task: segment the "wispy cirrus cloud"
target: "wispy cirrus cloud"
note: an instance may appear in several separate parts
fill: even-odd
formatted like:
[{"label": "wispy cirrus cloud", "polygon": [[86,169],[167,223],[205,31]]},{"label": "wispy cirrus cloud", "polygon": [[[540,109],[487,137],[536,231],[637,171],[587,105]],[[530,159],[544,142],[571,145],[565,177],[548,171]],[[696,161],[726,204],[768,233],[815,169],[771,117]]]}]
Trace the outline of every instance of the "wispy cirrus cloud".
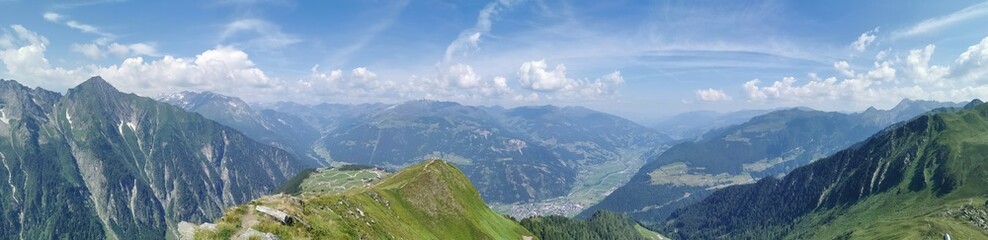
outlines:
[{"label": "wispy cirrus cloud", "polygon": [[124,44],[113,41],[117,38],[115,34],[102,31],[97,27],[92,25],[82,23],[71,19],[67,16],[54,12],[46,12],[41,15],[46,20],[53,23],[62,24],[70,28],[78,30],[84,33],[88,33],[100,36],[91,43],[73,43],[70,47],[70,51],[79,53],[91,59],[101,59],[110,54],[121,57],[136,56],[159,56],[158,52],[156,48],[156,44],[152,42],[145,42]]},{"label": "wispy cirrus cloud", "polygon": [[892,33],[891,38],[894,39],[898,39],[931,33],[939,30],[943,28],[952,26],[959,23],[988,16],[988,2],[973,5],[947,15],[925,20],[907,28],[898,30]]},{"label": "wispy cirrus cloud", "polygon": [[220,42],[231,42],[237,45],[242,45],[243,47],[267,51],[279,49],[301,42],[300,38],[292,34],[287,34],[281,30],[281,26],[259,18],[246,18],[233,21],[225,25],[223,31],[219,34]]},{"label": "wispy cirrus cloud", "polygon": [[475,25],[468,29],[463,30],[447,47],[442,60],[443,63],[449,63],[452,59],[458,55],[463,55],[465,51],[478,48],[478,44],[482,36],[490,32],[493,22],[500,12],[505,11],[517,2],[517,0],[499,0],[488,3],[479,13]]},{"label": "wispy cirrus cloud", "polygon": [[69,27],[80,31],[86,33],[96,34],[97,35],[108,38],[116,38],[113,34],[101,31],[98,27],[73,20],[68,19],[68,17],[58,13],[54,12],[46,12],[41,15],[47,21],[55,23],[64,24]]},{"label": "wispy cirrus cloud", "polygon": [[119,3],[127,2],[127,0],[93,0],[91,1],[77,1],[62,3],[53,4],[52,7],[56,9],[69,9],[83,7],[98,5],[108,4]]}]

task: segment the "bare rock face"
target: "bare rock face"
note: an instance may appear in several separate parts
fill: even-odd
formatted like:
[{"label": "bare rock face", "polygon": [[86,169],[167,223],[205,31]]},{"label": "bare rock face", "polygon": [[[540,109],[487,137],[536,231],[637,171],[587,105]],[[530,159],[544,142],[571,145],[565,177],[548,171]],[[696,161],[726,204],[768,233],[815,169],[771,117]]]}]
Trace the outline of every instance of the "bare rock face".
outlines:
[{"label": "bare rock face", "polygon": [[284,180],[299,170],[299,163],[287,152],[252,141],[237,131],[176,107],[135,95],[122,93],[97,76],[70,90],[64,95],[42,89],[30,89],[13,81],[0,81],[0,185],[0,235],[28,239],[70,238],[75,239],[159,239],[177,235],[179,221],[202,222],[219,217],[224,208],[270,193]]}]

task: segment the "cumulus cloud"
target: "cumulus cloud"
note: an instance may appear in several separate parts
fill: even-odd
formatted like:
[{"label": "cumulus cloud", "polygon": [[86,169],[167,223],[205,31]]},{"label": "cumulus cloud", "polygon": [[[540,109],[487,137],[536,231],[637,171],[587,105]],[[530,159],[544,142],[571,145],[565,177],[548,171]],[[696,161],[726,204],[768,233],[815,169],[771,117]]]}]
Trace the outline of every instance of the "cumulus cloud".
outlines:
[{"label": "cumulus cloud", "polygon": [[598,78],[592,81],[584,79],[574,79],[566,76],[566,67],[562,64],[557,65],[551,69],[548,68],[548,64],[543,60],[524,62],[517,72],[518,76],[518,81],[522,88],[533,91],[542,93],[547,97],[552,97],[564,99],[589,98],[589,99],[614,97],[617,93],[617,88],[624,84],[623,76],[617,71],[611,73]]},{"label": "cumulus cloud", "polygon": [[120,65],[99,68],[94,75],[100,75],[122,89],[150,96],[190,89],[202,91],[230,92],[236,90],[263,89],[276,87],[277,83],[270,78],[249,59],[247,53],[230,46],[217,46],[198,55],[194,58],[180,58],[167,55],[157,60],[146,61],[143,57],[126,58]]},{"label": "cumulus cloud", "polygon": [[[930,64],[936,46],[931,44],[922,48],[909,50],[902,61],[885,60],[873,63],[868,71],[861,73],[851,72],[847,63],[842,61],[833,64],[843,78],[832,77],[821,79],[812,74],[809,80],[802,83],[792,76],[766,84],[757,79],[746,82],[742,86],[749,101],[762,102],[784,102],[804,104],[818,104],[824,107],[838,105],[844,107],[850,106],[861,107],[878,104],[891,105],[903,98],[924,99],[943,101],[967,101],[974,98],[985,98],[988,94],[988,86],[983,85],[988,73],[988,37],[979,43],[971,46],[963,53],[959,55],[951,66],[942,66]],[[897,56],[890,59],[903,59]]]},{"label": "cumulus cloud", "polygon": [[508,84],[508,80],[502,76],[498,76],[491,79],[487,79],[475,71],[472,66],[465,64],[454,64],[449,66],[439,65],[438,74],[435,78],[414,78],[409,83],[408,89],[416,93],[421,93],[423,97],[427,99],[464,101],[472,102],[481,102],[484,100],[493,100],[509,98],[514,92]]},{"label": "cumulus cloud", "polygon": [[916,49],[910,50],[906,58],[906,73],[918,83],[941,83],[950,70],[949,67],[935,66],[931,66],[929,62],[935,50],[935,45],[931,44],[921,49]]},{"label": "cumulus cloud", "polygon": [[856,41],[852,42],[851,47],[855,50],[859,52],[863,52],[866,48],[876,40],[876,33],[880,30],[876,27],[875,29],[862,33]]},{"label": "cumulus cloud", "polygon": [[[562,64],[550,69],[545,61],[533,61],[522,64],[517,77],[486,76],[468,64],[436,64],[436,74],[430,77],[411,76],[407,79],[398,79],[380,74],[365,67],[358,67],[348,70],[336,69],[324,71],[316,64],[308,75],[295,79],[280,79],[270,76],[256,66],[247,53],[236,46],[220,45],[191,57],[181,57],[165,54],[159,57],[152,43],[125,44],[114,42],[109,38],[100,38],[91,43],[73,44],[71,50],[92,58],[104,58],[108,56],[128,56],[118,64],[103,66],[91,64],[73,68],[54,67],[45,56],[49,39],[18,25],[3,28],[0,37],[0,60],[6,68],[4,76],[15,79],[26,85],[58,90],[70,88],[89,77],[99,75],[121,90],[147,96],[152,96],[186,90],[197,91],[211,91],[236,95],[253,101],[290,100],[310,103],[329,102],[393,102],[417,99],[451,100],[477,104],[548,101],[598,100],[616,98],[624,80],[620,72],[615,71],[596,78],[571,78]],[[527,82],[526,86],[519,87],[519,82]]]},{"label": "cumulus cloud", "polygon": [[[45,55],[48,43],[46,38],[19,25],[9,27],[14,32],[6,31],[5,35],[14,39],[15,46],[0,50],[0,60],[6,68],[6,75],[29,86],[39,86],[55,90],[67,89],[92,76],[100,75],[122,90],[150,96],[184,90],[229,92],[243,90],[248,93],[252,89],[277,89],[277,83],[254,65],[245,52],[230,46],[218,46],[199,54],[193,58],[181,58],[168,55],[156,60],[146,60],[142,57],[126,58],[121,64],[105,67],[90,65],[70,69],[52,66]],[[98,44],[74,45],[75,51],[88,52],[92,55],[100,54],[93,48],[99,48]],[[138,46],[128,46],[129,51],[147,52],[151,50]]]},{"label": "cumulus cloud", "polygon": [[963,81],[967,81],[984,80],[988,77],[988,36],[979,43],[970,47],[955,60],[955,66],[950,74],[953,77]]},{"label": "cumulus cloud", "polygon": [[[4,35],[0,39],[4,39],[0,45],[0,59],[5,67],[6,75],[30,86],[58,87],[62,88],[73,86],[85,79],[90,68],[68,69],[57,67],[52,67],[44,54],[49,43],[48,39],[19,25],[13,25],[4,30]],[[79,79],[77,80],[65,80],[67,79]]]},{"label": "cumulus cloud", "polygon": [[728,101],[733,99],[723,91],[719,89],[707,88],[709,89],[704,89],[696,90],[695,93],[698,99],[709,102]]},{"label": "cumulus cloud", "polygon": [[288,88],[291,91],[305,98],[310,98],[306,101],[310,102],[314,100],[321,101],[333,100],[334,101],[351,101],[358,99],[369,102],[393,100],[407,95],[395,81],[380,78],[378,74],[364,67],[359,67],[346,71],[339,69],[332,70],[327,72],[320,71],[320,66],[316,65],[311,68],[309,75]]},{"label": "cumulus cloud", "polygon": [[446,81],[442,81],[444,85],[447,84],[454,86],[458,88],[473,88],[477,87],[481,85],[481,77],[477,74],[476,74],[471,66],[464,64],[456,64],[449,67],[447,71],[440,77]]},{"label": "cumulus cloud", "polygon": [[854,76],[854,70],[853,70],[848,62],[843,60],[834,63],[833,66],[837,72],[845,76]]},{"label": "cumulus cloud", "polygon": [[536,91],[548,92],[557,91],[567,88],[573,89],[577,83],[577,81],[566,77],[566,67],[562,64],[557,65],[554,69],[549,69],[545,61],[546,60],[537,60],[523,63],[518,71],[519,81],[524,88]]}]

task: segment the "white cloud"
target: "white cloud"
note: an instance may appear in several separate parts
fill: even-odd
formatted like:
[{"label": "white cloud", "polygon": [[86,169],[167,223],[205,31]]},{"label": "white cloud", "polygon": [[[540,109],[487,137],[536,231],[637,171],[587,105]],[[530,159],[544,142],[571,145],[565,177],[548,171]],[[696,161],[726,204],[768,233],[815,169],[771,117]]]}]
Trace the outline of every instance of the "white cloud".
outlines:
[{"label": "white cloud", "polygon": [[863,52],[866,48],[876,40],[876,34],[879,30],[879,27],[861,34],[858,39],[851,44],[851,47],[855,50],[859,52]]},{"label": "white cloud", "polygon": [[44,54],[49,42],[46,38],[19,25],[9,26],[13,33],[4,28],[4,38],[7,43],[0,45],[0,59],[5,67],[6,77],[17,80],[29,86],[39,86],[61,88],[66,88],[72,86],[86,79],[88,68],[68,69],[57,67],[52,67]]},{"label": "white cloud", "polygon": [[979,80],[983,83],[988,82],[988,36],[979,43],[970,47],[955,60],[955,66],[950,74],[951,76],[960,80],[969,82]]},{"label": "white cloud", "polygon": [[41,16],[47,21],[55,23],[61,23],[62,20],[68,20],[63,23],[67,26],[74,29],[79,30],[85,33],[90,33],[99,35],[105,38],[116,38],[113,34],[101,31],[100,31],[98,27],[73,20],[69,20],[66,16],[53,12],[46,12]]},{"label": "white cloud", "polygon": [[448,45],[442,62],[447,63],[451,62],[453,57],[459,54],[466,54],[464,51],[478,48],[478,43],[482,35],[490,32],[494,18],[502,11],[513,5],[515,1],[513,0],[498,0],[489,3],[478,13],[477,21],[474,26],[461,32],[457,38]]},{"label": "white cloud", "polygon": [[885,60],[889,53],[885,50],[881,50],[883,51],[879,51],[875,56],[875,60],[876,60],[880,61]]},{"label": "white cloud", "polygon": [[427,99],[483,102],[483,100],[496,100],[511,96],[514,92],[508,85],[508,81],[506,78],[499,76],[490,80],[486,79],[475,71],[470,65],[464,64],[455,64],[448,66],[439,65],[439,75],[435,78],[431,79],[427,78],[414,78],[407,87],[410,92],[423,95]]},{"label": "white cloud", "polygon": [[142,55],[147,56],[158,56],[158,53],[153,43],[144,43],[124,44],[120,44],[115,42],[107,45],[107,51],[121,57],[132,56],[138,56]]},{"label": "white cloud", "polygon": [[548,69],[547,63],[543,60],[524,62],[518,70],[518,81],[524,89],[542,93],[546,98],[553,99],[594,99],[615,97],[617,94],[617,88],[624,84],[623,76],[617,71],[608,74],[600,77],[592,81],[584,79],[574,79],[566,77],[566,67],[562,64],[557,65],[554,69]]},{"label": "white cloud", "polygon": [[891,62],[885,61],[880,63],[876,62],[873,64],[873,68],[867,72],[864,76],[859,76],[859,78],[866,79],[873,81],[886,82],[894,80],[896,76],[897,70],[891,67]]},{"label": "white cloud", "polygon": [[119,65],[100,68],[93,75],[101,75],[120,89],[134,92],[147,96],[151,96],[183,90],[214,91],[227,93],[240,90],[249,92],[253,89],[274,89],[278,84],[254,65],[245,52],[230,46],[217,46],[198,55],[194,58],[179,58],[167,55],[158,60],[146,61],[141,57],[127,58]]},{"label": "white cloud", "polygon": [[481,77],[477,74],[476,74],[471,66],[464,64],[451,65],[447,72],[447,73],[442,76],[446,81],[444,82],[452,83],[452,87],[453,86],[460,88],[473,88],[477,87],[481,85]]},{"label": "white cloud", "polygon": [[[153,43],[125,44],[114,42],[109,38],[100,38],[91,43],[72,44],[72,51],[94,58],[118,55],[140,55],[124,59],[118,64],[103,66],[93,64],[72,68],[53,67],[45,56],[48,42],[46,38],[19,26],[11,26],[0,35],[0,46],[10,45],[0,50],[0,60],[6,68],[3,78],[10,77],[30,86],[37,86],[55,90],[67,89],[92,76],[99,75],[123,91],[152,96],[186,90],[199,91],[212,91],[240,96],[254,101],[289,100],[312,103],[325,102],[394,102],[412,99],[427,99],[450,100],[476,104],[505,103],[530,103],[538,101],[560,102],[611,99],[618,97],[618,90],[625,81],[620,72],[615,71],[597,78],[581,79],[567,77],[565,65],[548,70],[545,61],[533,61],[522,65],[528,67],[526,80],[533,82],[525,90],[519,89],[513,78],[501,76],[487,77],[468,64],[436,64],[437,74],[432,77],[411,76],[407,79],[395,79],[363,67],[354,68],[348,71],[339,69],[321,72],[318,66],[313,67],[310,74],[297,80],[284,80],[271,77],[255,65],[248,54],[236,46],[221,45],[192,57],[180,57],[169,55],[158,57]],[[552,77],[558,77],[563,87],[555,86]]]},{"label": "white cloud", "polygon": [[309,75],[301,80],[288,86],[287,89],[300,101],[312,103],[316,102],[333,101],[341,102],[348,101],[372,102],[383,101],[393,101],[408,96],[407,90],[394,81],[380,78],[378,74],[364,67],[358,67],[346,72],[339,69],[323,72],[319,70],[319,65],[312,67]]},{"label": "white cloud", "polygon": [[[29,86],[37,86],[55,90],[67,89],[92,76],[101,75],[121,90],[150,96],[182,90],[213,91],[229,93],[234,92],[243,94],[258,93],[265,91],[280,91],[277,83],[254,65],[245,52],[230,46],[221,46],[205,51],[194,58],[180,58],[167,55],[159,59],[146,61],[143,57],[126,58],[121,64],[104,67],[90,65],[69,69],[51,66],[45,55],[48,42],[45,38],[20,26],[16,25],[11,27],[16,34],[17,46],[0,50],[0,60],[6,68],[5,77],[9,77]],[[94,46],[98,48],[98,44],[78,45],[78,51],[92,51]],[[147,51],[139,48],[135,46],[136,51]]]},{"label": "white cloud", "polygon": [[906,58],[906,73],[918,83],[940,83],[945,79],[943,79],[950,71],[949,67],[935,66],[930,66],[929,62],[935,50],[935,45],[931,44],[921,49],[916,49],[910,50]]},{"label": "white cloud", "polygon": [[103,36],[109,37],[113,36],[112,34],[101,32],[97,27],[90,25],[78,22],[74,20],[70,20],[65,22],[65,24],[71,28],[79,30],[86,33],[91,33]]},{"label": "white cloud", "polygon": [[239,19],[226,25],[220,36],[220,41],[227,41],[239,37],[244,37],[249,39],[241,43],[246,47],[262,50],[270,50],[283,48],[301,41],[298,37],[282,32],[281,27],[273,23],[260,19]]},{"label": "white cloud", "polygon": [[92,59],[100,59],[104,57],[103,52],[98,45],[94,43],[88,44],[72,44],[70,49],[74,52],[80,53]]},{"label": "white cloud", "polygon": [[[988,98],[988,85],[984,85],[988,72],[988,38],[984,38],[980,43],[970,46],[967,51],[959,55],[951,66],[930,65],[936,46],[931,44],[919,49],[910,50],[903,61],[891,60],[877,62],[865,73],[852,74],[839,70],[847,78],[841,79],[834,77],[820,79],[811,74],[810,81],[800,85],[794,77],[787,77],[764,86],[758,78],[747,82],[742,85],[749,101],[777,104],[781,103],[795,103],[823,108],[842,109],[880,105],[890,106],[902,98],[923,99],[942,101],[968,101],[974,98]],[[850,68],[842,62],[837,62],[834,67],[839,69]],[[898,55],[889,59],[901,59]]]},{"label": "white cloud", "polygon": [[60,14],[52,12],[47,12],[43,14],[43,18],[48,21],[53,22],[58,22],[64,17],[60,15]]},{"label": "white cloud", "polygon": [[848,77],[853,76],[855,75],[854,70],[853,70],[848,62],[843,60],[834,63],[833,66],[837,72],[843,75]]},{"label": "white cloud", "polygon": [[703,101],[711,102],[724,101],[728,101],[733,99],[723,91],[719,89],[707,88],[709,89],[704,89],[696,90],[695,93],[698,98]]},{"label": "white cloud", "polygon": [[974,19],[988,15],[988,2],[985,2],[971,6],[945,16],[928,19],[921,22],[906,29],[896,31],[891,35],[892,39],[896,39],[921,35],[937,31],[942,28],[947,27],[966,21]]},{"label": "white cloud", "polygon": [[43,36],[39,35],[36,33],[31,31],[20,25],[11,25],[10,27],[14,32],[14,36],[21,41],[25,41],[29,44],[34,45],[46,45],[49,43],[48,39]]},{"label": "white cloud", "polygon": [[561,63],[551,70],[547,70],[547,64],[544,60],[524,62],[518,71],[519,81],[524,88],[536,91],[549,92],[562,90],[566,88],[574,88],[577,83],[575,80],[569,79],[566,76],[566,67]]},{"label": "white cloud", "polygon": [[99,59],[104,58],[107,54],[112,54],[119,57],[146,56],[159,56],[154,43],[145,43],[123,44],[113,42],[108,44],[104,41],[97,40],[93,43],[81,44],[76,43],[71,45],[71,50],[74,52],[80,53],[92,59]]}]

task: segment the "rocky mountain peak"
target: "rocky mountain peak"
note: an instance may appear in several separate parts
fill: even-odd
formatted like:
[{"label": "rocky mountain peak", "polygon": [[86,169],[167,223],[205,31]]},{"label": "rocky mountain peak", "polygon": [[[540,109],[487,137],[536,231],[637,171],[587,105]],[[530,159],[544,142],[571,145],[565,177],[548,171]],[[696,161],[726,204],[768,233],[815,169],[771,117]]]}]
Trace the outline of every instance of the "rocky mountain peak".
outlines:
[{"label": "rocky mountain peak", "polygon": [[94,76],[80,84],[72,89],[90,89],[95,91],[104,92],[115,92],[113,93],[120,92],[116,88],[109,83],[100,76]]}]

